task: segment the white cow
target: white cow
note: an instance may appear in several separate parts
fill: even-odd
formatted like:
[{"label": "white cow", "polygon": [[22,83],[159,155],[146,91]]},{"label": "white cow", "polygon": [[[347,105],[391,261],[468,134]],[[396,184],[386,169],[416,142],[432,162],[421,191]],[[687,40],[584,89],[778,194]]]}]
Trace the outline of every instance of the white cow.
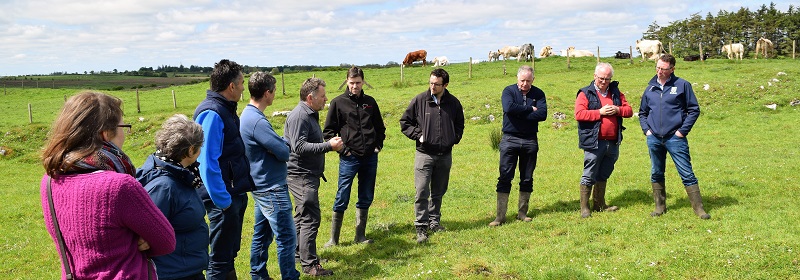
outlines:
[{"label": "white cow", "polygon": [[433,62],[432,60],[433,66],[431,67],[438,67],[445,66],[450,64],[448,58],[445,56],[436,56],[438,57],[434,57]]},{"label": "white cow", "polygon": [[550,46],[548,45],[544,47],[540,53],[540,57],[543,58],[548,57],[554,55],[553,50],[552,52],[553,48]]},{"label": "white cow", "polygon": [[768,58],[769,54],[774,48],[774,46],[771,40],[762,37],[757,41],[756,48],[756,54],[755,58],[757,59],[760,54],[764,54],[763,55],[764,58]]},{"label": "white cow", "polygon": [[497,61],[499,60],[500,53],[497,51],[489,51],[488,58],[488,62]]},{"label": "white cow", "polygon": [[498,53],[503,56],[504,60],[505,60],[509,59],[513,57],[515,58],[519,56],[520,51],[520,47],[518,46],[506,46],[499,50],[498,49]]},{"label": "white cow", "polygon": [[661,56],[655,56],[658,54],[665,52],[662,43],[658,40],[636,40],[636,49],[642,57],[641,61],[645,61],[645,55],[648,54],[650,59],[657,59]]},{"label": "white cow", "polygon": [[518,61],[522,61],[523,60],[528,61],[532,61],[534,55],[533,50],[534,52],[533,45],[529,43],[527,43],[520,46],[520,51],[518,57],[517,56]]},{"label": "white cow", "polygon": [[739,60],[742,60],[744,51],[744,47],[743,44],[739,43],[733,43],[735,44],[730,44],[722,46],[722,51],[727,53],[728,60],[729,59],[735,59],[737,56]]},{"label": "white cow", "polygon": [[566,51],[562,52],[564,56],[575,57],[594,57],[594,53],[590,51],[586,50],[576,50],[574,46],[570,46]]}]

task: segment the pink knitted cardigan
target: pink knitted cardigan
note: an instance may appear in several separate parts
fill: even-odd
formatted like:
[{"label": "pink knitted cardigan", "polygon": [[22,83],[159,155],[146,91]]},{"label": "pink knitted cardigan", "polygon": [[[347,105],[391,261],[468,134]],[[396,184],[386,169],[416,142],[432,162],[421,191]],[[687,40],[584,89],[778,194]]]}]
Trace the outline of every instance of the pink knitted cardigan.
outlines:
[{"label": "pink knitted cardigan", "polygon": [[[174,251],[176,241],[173,228],[165,217],[154,204],[139,182],[129,175],[108,171],[100,171],[91,173],[60,176],[52,181],[52,191],[58,222],[68,250],[72,267],[77,279],[148,279],[148,268],[154,279],[156,274],[153,268],[148,264],[147,257],[168,254]],[[45,175],[41,182],[40,192],[45,224],[55,244],[57,244],[47,198],[46,185],[50,177]],[[139,236],[149,243],[150,249],[141,253],[138,249]],[[65,279],[64,271],[62,263],[62,279]]]}]

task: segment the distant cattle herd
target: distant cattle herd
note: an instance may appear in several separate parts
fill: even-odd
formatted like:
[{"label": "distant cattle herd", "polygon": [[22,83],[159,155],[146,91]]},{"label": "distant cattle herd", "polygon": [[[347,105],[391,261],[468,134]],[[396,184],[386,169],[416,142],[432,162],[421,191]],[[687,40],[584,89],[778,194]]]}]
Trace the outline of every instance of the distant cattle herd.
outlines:
[{"label": "distant cattle herd", "polygon": [[[532,61],[534,57],[534,46],[530,43],[526,43],[519,46],[508,45],[496,50],[489,50],[487,60],[488,62],[497,61],[501,58],[505,60],[515,58],[519,61]],[[663,54],[667,52],[660,40],[637,40],[635,47],[641,57],[641,61],[650,60],[656,60]],[[725,53],[728,59],[743,59],[745,48],[743,44],[739,43],[732,43],[721,46],[720,53]],[[757,42],[754,50],[756,59],[760,56],[767,59],[774,50],[774,46],[771,40],[762,37]],[[403,66],[409,66],[417,61],[421,61],[424,67],[427,63],[427,50],[416,50],[408,53],[403,61]],[[560,51],[560,56],[571,57],[593,57],[596,55],[592,51],[576,49],[573,45],[565,49]],[[439,67],[451,64],[446,56],[436,56],[430,63],[435,67]],[[690,61],[705,60],[709,58],[709,53],[705,52],[702,56],[698,54],[687,55],[683,57],[684,61]],[[539,54],[540,59],[556,55],[551,46],[547,45],[542,48]],[[631,53],[617,51],[613,56],[617,59],[631,59]],[[480,62],[476,60],[472,63]]]}]

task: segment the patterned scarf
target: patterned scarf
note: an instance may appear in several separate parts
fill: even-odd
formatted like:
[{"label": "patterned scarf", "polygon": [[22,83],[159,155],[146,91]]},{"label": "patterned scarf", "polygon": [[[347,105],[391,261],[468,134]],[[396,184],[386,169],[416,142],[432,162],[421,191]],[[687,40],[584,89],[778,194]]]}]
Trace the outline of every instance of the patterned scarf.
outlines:
[{"label": "patterned scarf", "polygon": [[81,172],[97,170],[108,170],[130,175],[134,177],[136,170],[128,156],[112,143],[104,140],[102,148],[95,153],[76,162],[72,169],[68,172]]},{"label": "patterned scarf", "polygon": [[[199,188],[203,186],[203,183],[199,171],[199,162],[195,162],[188,166],[183,168],[191,172],[195,176],[191,185],[195,188]],[[182,167],[179,161],[174,160],[167,157],[158,149],[153,155],[161,160],[176,166]]]}]

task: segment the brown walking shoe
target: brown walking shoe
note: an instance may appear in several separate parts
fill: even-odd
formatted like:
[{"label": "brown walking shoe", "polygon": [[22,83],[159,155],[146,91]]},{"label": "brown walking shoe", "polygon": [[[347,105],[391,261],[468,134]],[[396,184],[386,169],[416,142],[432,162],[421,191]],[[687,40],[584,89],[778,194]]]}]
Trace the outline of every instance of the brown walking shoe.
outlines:
[{"label": "brown walking shoe", "polygon": [[305,274],[316,277],[327,276],[333,275],[333,271],[324,269],[319,263],[315,263],[309,266],[304,266],[302,269]]}]

